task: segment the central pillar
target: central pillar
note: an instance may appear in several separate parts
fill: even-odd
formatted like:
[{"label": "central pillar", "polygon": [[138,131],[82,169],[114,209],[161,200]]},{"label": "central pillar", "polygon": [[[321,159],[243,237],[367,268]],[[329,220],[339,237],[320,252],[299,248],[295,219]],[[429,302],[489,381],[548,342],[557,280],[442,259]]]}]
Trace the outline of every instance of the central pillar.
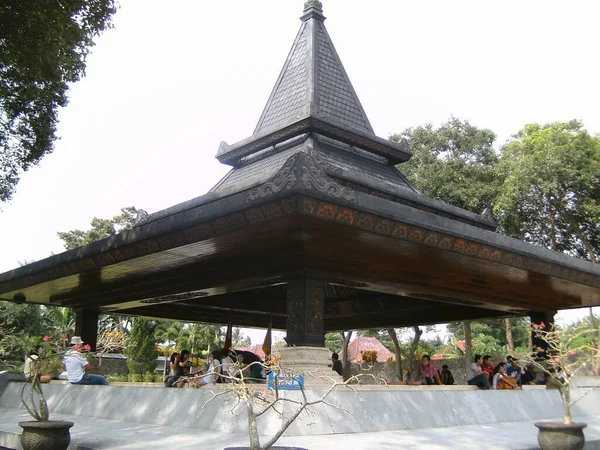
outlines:
[{"label": "central pillar", "polygon": [[79,309],[75,311],[76,315],[75,326],[75,335],[80,336],[84,343],[91,345],[91,351],[96,351],[97,343],[98,328],[99,310],[95,309]]},{"label": "central pillar", "polygon": [[287,335],[285,340],[289,346],[297,346],[324,347],[324,307],[325,293],[324,282],[317,280],[304,277],[288,281],[287,288],[287,312],[286,327]]},{"label": "central pillar", "polygon": [[331,383],[326,377],[339,378],[337,374],[330,369],[329,350],[324,347],[324,317],[325,285],[323,281],[302,277],[289,280],[287,286],[287,296],[286,341],[288,346],[282,349],[280,364],[283,370],[304,375],[305,385],[310,386],[321,385]]},{"label": "central pillar", "polygon": [[[545,358],[549,357],[548,352],[548,343],[536,335],[535,330],[536,327],[542,327],[546,330],[551,330],[554,325],[554,313],[543,311],[530,311],[529,315],[532,325],[532,347],[538,358]],[[543,351],[535,350],[539,348]]]}]

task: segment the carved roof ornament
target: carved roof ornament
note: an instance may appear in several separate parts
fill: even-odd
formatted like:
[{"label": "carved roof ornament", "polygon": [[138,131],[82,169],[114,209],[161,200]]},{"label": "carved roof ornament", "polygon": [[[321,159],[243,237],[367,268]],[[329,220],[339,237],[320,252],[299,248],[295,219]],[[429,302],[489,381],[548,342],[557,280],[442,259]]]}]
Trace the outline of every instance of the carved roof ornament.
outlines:
[{"label": "carved roof ornament", "polygon": [[312,8],[317,9],[322,12],[322,2],[318,0],[309,0],[304,3],[304,11],[306,12],[307,10]]}]

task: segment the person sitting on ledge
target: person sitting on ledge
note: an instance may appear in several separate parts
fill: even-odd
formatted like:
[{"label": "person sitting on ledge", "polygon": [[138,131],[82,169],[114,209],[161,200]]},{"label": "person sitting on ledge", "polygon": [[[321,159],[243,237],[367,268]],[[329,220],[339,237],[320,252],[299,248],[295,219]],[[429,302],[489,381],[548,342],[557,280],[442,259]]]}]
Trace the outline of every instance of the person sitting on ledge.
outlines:
[{"label": "person sitting on ledge", "polygon": [[501,362],[495,367],[493,381],[492,385],[494,390],[514,390],[519,388],[515,379],[511,376],[506,374],[506,363]]},{"label": "person sitting on ledge", "polygon": [[471,365],[468,375],[468,379],[467,383],[470,385],[475,385],[482,389],[491,389],[491,384],[487,373],[483,372],[481,355],[474,355],[474,361]]},{"label": "person sitting on ledge", "polygon": [[512,363],[511,367],[507,367],[506,370],[506,374],[513,377],[519,386],[522,384],[521,378],[522,374],[522,369],[519,365],[519,361],[516,357],[512,359]]},{"label": "person sitting on ledge", "polygon": [[340,362],[339,357],[338,353],[334,352],[331,357],[332,365],[331,364],[332,370],[338,373],[338,375],[343,376],[343,365],[341,361]]},{"label": "person sitting on ledge", "polygon": [[[24,374],[26,379],[30,379],[35,370],[37,364],[39,364],[39,358],[43,358],[45,353],[45,348],[41,345],[37,345],[34,350],[30,352],[25,361],[24,370]],[[38,373],[38,377],[41,383],[46,383],[50,382],[52,378],[50,375],[42,373]]]},{"label": "person sitting on ledge", "polygon": [[230,358],[235,362],[239,362],[243,367],[243,375],[248,378],[258,381],[264,379],[263,373],[264,367],[264,363],[259,356],[249,351],[241,350],[231,350],[229,353]]},{"label": "person sitting on ledge", "polygon": [[68,380],[71,384],[84,385],[108,385],[107,380],[102,376],[89,374],[85,373],[93,368],[86,358],[82,351],[84,343],[79,336],[74,336],[70,343],[71,349],[65,353],[63,363],[68,375]]},{"label": "person sitting on ledge", "polygon": [[490,355],[484,355],[483,357],[482,364],[482,368],[483,372],[487,373],[489,378],[490,383],[492,382],[496,367]]},{"label": "person sitting on ledge", "polygon": [[429,355],[423,355],[421,363],[418,370],[419,376],[416,381],[410,384],[442,385],[439,375],[438,371],[434,363],[432,363]]},{"label": "person sitting on ledge", "polygon": [[179,361],[179,353],[173,352],[170,357],[170,362],[169,366],[171,370],[165,379],[164,386],[167,387],[174,387],[177,381],[180,376],[181,371],[178,363]]},{"label": "person sitting on ledge", "polygon": [[537,373],[536,375],[535,369],[533,364],[527,364],[524,368],[521,377],[521,385],[543,385],[545,381],[541,380],[536,381]]},{"label": "person sitting on ledge", "polygon": [[443,366],[442,364],[442,370],[440,375],[441,383],[444,385],[454,385],[454,380],[452,372],[449,370],[448,365],[444,364]]}]

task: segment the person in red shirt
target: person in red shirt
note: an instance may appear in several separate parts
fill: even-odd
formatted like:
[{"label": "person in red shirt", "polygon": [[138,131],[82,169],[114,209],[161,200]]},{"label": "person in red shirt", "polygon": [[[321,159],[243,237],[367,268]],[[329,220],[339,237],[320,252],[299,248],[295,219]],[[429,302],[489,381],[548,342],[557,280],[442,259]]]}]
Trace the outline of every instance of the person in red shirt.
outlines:
[{"label": "person in red shirt", "polygon": [[489,379],[491,384],[493,380],[495,370],[495,366],[493,361],[491,359],[490,355],[484,355],[482,365],[482,371],[488,374]]},{"label": "person in red shirt", "polygon": [[431,361],[429,355],[423,355],[422,362],[419,366],[419,376],[418,380],[415,384],[424,384],[431,385],[435,384],[440,385],[442,384],[439,375],[439,373],[435,365]]}]

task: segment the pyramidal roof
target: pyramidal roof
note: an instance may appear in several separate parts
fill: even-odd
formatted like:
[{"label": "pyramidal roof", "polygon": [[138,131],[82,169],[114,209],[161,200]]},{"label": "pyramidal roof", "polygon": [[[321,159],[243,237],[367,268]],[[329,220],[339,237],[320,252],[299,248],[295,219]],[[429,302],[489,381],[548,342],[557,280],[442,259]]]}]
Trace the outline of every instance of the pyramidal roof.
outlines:
[{"label": "pyramidal roof", "polygon": [[301,26],[291,50],[255,130],[254,135],[273,128],[277,128],[294,122],[310,113],[326,120],[337,121],[367,133],[374,134],[373,130],[349,79],[324,24],[325,19],[320,1],[310,1],[305,3],[305,8]]},{"label": "pyramidal roof", "polygon": [[252,136],[233,145],[222,142],[217,155],[220,162],[237,167],[243,158],[301,134],[314,132],[360,148],[365,151],[384,158],[391,164],[407,161],[411,155],[406,142],[396,144],[376,136],[324,25],[325,18],[320,0],[310,0],[304,3],[304,12],[300,29]]}]

